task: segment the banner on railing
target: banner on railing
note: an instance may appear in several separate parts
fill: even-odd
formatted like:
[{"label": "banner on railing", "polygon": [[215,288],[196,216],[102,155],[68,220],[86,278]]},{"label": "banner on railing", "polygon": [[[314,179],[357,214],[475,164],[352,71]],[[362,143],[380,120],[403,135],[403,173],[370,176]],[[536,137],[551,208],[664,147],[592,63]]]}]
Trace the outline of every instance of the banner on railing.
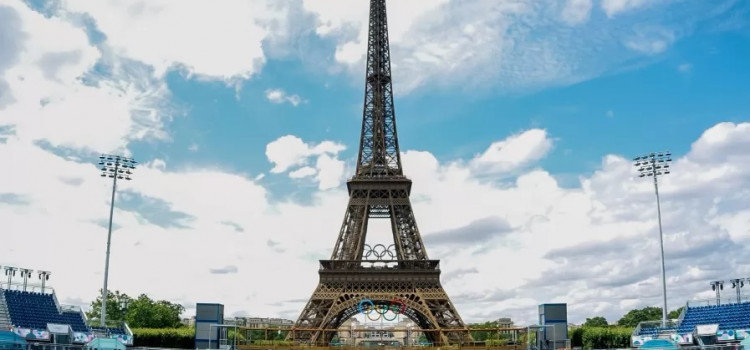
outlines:
[{"label": "banner on railing", "polygon": [[735,331],[733,330],[724,330],[716,332],[716,336],[718,341],[730,341],[735,340]]},{"label": "banner on railing", "polygon": [[118,335],[111,335],[110,338],[115,339],[116,339],[125,345],[132,346],[133,344],[133,337],[128,335],[120,334]]},{"label": "banner on railing", "polygon": [[645,342],[649,340],[656,339],[656,337],[652,335],[636,335],[631,337],[631,343],[633,347],[637,347],[641,346]]},{"label": "banner on railing", "polygon": [[14,327],[13,332],[26,339],[32,339],[43,340],[47,341],[50,340],[50,334],[48,331],[44,330],[31,329],[27,328]]},{"label": "banner on railing", "polygon": [[84,344],[89,342],[94,339],[94,335],[90,333],[80,332],[73,332],[73,342],[75,343],[79,343]]},{"label": "banner on railing", "polygon": [[686,333],[682,334],[673,334],[672,336],[672,340],[680,344],[681,345],[689,344],[693,344],[693,334],[691,333]]}]

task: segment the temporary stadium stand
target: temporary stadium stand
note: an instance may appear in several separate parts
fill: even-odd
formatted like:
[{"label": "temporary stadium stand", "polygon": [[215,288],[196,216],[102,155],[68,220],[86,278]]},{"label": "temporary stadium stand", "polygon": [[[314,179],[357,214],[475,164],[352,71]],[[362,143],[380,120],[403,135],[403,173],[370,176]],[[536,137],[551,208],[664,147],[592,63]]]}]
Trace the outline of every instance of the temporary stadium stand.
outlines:
[{"label": "temporary stadium stand", "polygon": [[61,312],[52,294],[47,294],[35,292],[26,292],[14,290],[5,290],[4,293],[12,325],[18,327],[36,329],[46,329],[48,323],[59,324],[68,324],[75,332],[85,332],[89,331],[80,313],[65,312]]},{"label": "temporary stadium stand", "polygon": [[718,325],[716,340],[720,342],[727,342],[743,340],[749,337],[750,329],[750,302],[742,303],[728,303],[720,305],[698,306],[691,306],[689,302],[678,319],[670,321],[664,328],[659,321],[650,321],[642,322],[637,326],[632,335],[632,345],[637,347],[650,339],[670,339],[683,344],[693,344],[695,339],[697,339],[696,326],[707,325]]},{"label": "temporary stadium stand", "polygon": [[37,341],[49,341],[49,333],[44,332],[49,328],[48,324],[69,325],[73,335],[74,342],[85,343],[90,341],[95,336],[115,339],[128,345],[132,345],[132,333],[125,323],[117,327],[104,328],[88,326],[85,317],[78,307],[61,307],[58,303],[54,291],[44,293],[4,289],[0,294],[0,303],[7,309],[8,321],[17,331],[21,336],[32,337]]},{"label": "temporary stadium stand", "polygon": [[710,324],[719,324],[719,330],[723,331],[745,329],[750,328],[750,302],[745,303],[721,305],[715,306],[706,306],[690,307],[686,313],[684,318],[679,326],[678,332],[683,333],[692,332],[697,325]]}]

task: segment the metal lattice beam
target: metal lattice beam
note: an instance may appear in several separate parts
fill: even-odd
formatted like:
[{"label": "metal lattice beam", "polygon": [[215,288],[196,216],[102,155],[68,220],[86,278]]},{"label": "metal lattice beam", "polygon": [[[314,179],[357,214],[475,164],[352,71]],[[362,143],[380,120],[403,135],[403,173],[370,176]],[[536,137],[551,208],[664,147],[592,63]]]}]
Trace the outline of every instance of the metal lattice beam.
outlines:
[{"label": "metal lattice beam", "polygon": [[[403,175],[397,136],[393,97],[385,0],[371,0],[365,91],[361,137],[356,172],[347,183],[350,197],[338,237],[330,259],[321,261],[320,282],[288,336],[290,340],[311,344],[328,343],[342,323],[356,314],[359,301],[365,298],[378,302],[397,299],[406,300],[405,315],[419,325],[429,340],[436,344],[448,344],[471,340],[468,330],[440,283],[439,261],[429,259],[420,234],[410,200],[411,181]],[[393,251],[388,253],[393,259],[384,262],[381,257],[372,261],[372,248],[364,244],[370,218],[390,218],[393,240]]]}]

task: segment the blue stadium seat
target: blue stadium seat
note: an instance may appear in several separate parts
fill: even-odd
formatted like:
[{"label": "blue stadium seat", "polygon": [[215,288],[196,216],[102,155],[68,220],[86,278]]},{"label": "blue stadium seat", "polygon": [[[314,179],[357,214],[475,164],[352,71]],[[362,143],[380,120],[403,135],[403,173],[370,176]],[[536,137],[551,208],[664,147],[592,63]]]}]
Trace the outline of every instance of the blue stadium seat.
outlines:
[{"label": "blue stadium seat", "polygon": [[89,330],[81,314],[74,312],[59,312],[52,294],[45,294],[34,292],[25,292],[13,290],[3,290],[12,324],[18,327],[43,330],[47,328],[47,323],[64,324],[68,324],[75,332],[88,332]]},{"label": "blue stadium seat", "polygon": [[750,328],[750,302],[713,306],[709,306],[689,307],[686,311],[678,330],[679,333],[691,333],[697,325],[708,324],[719,324],[719,330],[734,330]]}]

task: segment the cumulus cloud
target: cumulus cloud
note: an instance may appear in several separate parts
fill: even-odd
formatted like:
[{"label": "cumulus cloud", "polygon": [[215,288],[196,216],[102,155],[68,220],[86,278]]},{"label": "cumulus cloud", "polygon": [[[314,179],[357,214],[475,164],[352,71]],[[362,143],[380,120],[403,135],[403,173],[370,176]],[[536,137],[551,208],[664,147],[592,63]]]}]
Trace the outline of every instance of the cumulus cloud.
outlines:
[{"label": "cumulus cloud", "polygon": [[[266,158],[275,166],[271,169],[271,173],[283,173],[296,166],[302,166],[288,174],[290,178],[303,178],[315,175],[315,179],[318,183],[321,190],[334,188],[339,185],[344,175],[345,163],[337,158],[338,154],[347,148],[344,145],[330,141],[325,141],[315,145],[306,143],[298,137],[291,135],[285,135],[273,141],[266,146]],[[316,159],[314,165],[308,166],[312,158]]]},{"label": "cumulus cloud", "polygon": [[[636,177],[630,160],[616,155],[605,156],[601,166],[593,175],[581,177],[580,187],[561,188],[550,173],[540,169],[521,170],[518,177],[497,182],[482,181],[474,171],[470,160],[440,162],[429,152],[405,151],[403,159],[406,174],[414,180],[412,199],[417,220],[431,258],[441,259],[445,286],[466,321],[479,321],[508,315],[520,322],[534,322],[537,303],[562,301],[571,304],[570,319],[578,323],[595,311],[614,320],[630,307],[659,304],[658,247],[652,186]],[[315,260],[328,256],[339,228],[348,195],[339,183],[325,190],[325,165],[343,147],[332,142],[308,143],[290,135],[278,139],[305,147],[292,148],[285,156],[271,151],[283,172],[296,168],[302,173],[315,171],[322,188],[312,193],[312,206],[284,200],[271,203],[264,188],[251,177],[219,171],[193,170],[169,171],[164,161],[147,163],[138,170],[138,180],[123,185],[120,196],[141,195],[160,200],[167,209],[195,218],[170,229],[149,220],[141,211],[154,209],[118,206],[111,280],[113,288],[185,301],[218,300],[236,311],[251,307],[258,314],[294,318],[317,281]],[[705,282],[729,273],[749,273],[746,248],[740,243],[749,236],[750,192],[744,190],[750,183],[747,155],[741,151],[750,147],[750,124],[720,123],[706,131],[685,155],[675,157],[673,174],[662,179],[662,199],[671,306],[677,306],[689,298],[706,296]],[[3,221],[10,230],[11,244],[1,249],[4,257],[13,264],[56,267],[55,288],[60,294],[83,299],[94,298],[101,270],[79,271],[80,261],[99,261],[106,231],[99,223],[106,219],[108,184],[88,175],[96,170],[92,165],[54,155],[41,148],[14,139],[0,146],[0,163],[14,162],[16,171],[0,173],[0,187]],[[240,292],[230,288],[234,280],[223,278],[235,269],[262,279],[284,274],[295,275],[295,289],[284,283]],[[174,274],[154,276],[138,274],[131,257],[137,255],[142,266],[158,264]],[[212,288],[174,289],[176,281],[188,279],[211,280]],[[63,181],[48,176],[30,177],[26,174],[46,174],[53,170],[79,182]],[[59,259],[59,249],[77,250],[76,259]],[[494,142],[508,145],[525,133],[540,133],[534,129]],[[51,229],[69,233],[54,239],[47,234]],[[69,198],[83,196],[100,200],[70,202]],[[308,166],[297,160],[306,157],[318,159]],[[15,155],[27,154],[29,162],[19,162]],[[380,227],[374,222],[370,234],[389,227]],[[274,265],[274,272],[256,267]],[[550,287],[565,283],[566,289]],[[486,170],[502,172],[503,167]],[[524,145],[533,149],[536,142]]]},{"label": "cumulus cloud", "polygon": [[[619,68],[625,64],[663,52],[675,42],[691,33],[697,22],[720,16],[730,9],[729,0],[720,3],[629,0],[605,0],[595,9],[592,0],[557,0],[543,5],[535,0],[498,1],[490,0],[407,0],[388,3],[388,7],[395,89],[401,93],[424,87],[444,87],[459,83],[467,89],[496,86],[509,91],[520,91],[579,82]],[[171,69],[181,69],[201,79],[218,79],[234,84],[257,75],[270,57],[286,58],[295,57],[328,72],[346,71],[361,76],[367,37],[368,1],[358,0],[332,6],[328,0],[280,1],[271,0],[247,1],[233,0],[209,7],[200,1],[183,1],[178,4],[167,0],[130,4],[114,0],[96,1],[71,0],[62,3],[58,15],[84,14],[93,18],[96,28],[106,36],[106,42],[118,55],[139,61],[153,68],[153,73],[158,76]],[[331,41],[332,45],[320,46],[313,45],[320,38]],[[291,95],[285,101],[298,104],[304,100]],[[310,40],[310,28],[314,28],[315,40]],[[605,12],[606,16],[596,16],[594,10]],[[660,12],[670,12],[670,16],[655,16]],[[639,17],[626,16],[638,12]]]},{"label": "cumulus cloud", "polygon": [[[507,91],[518,91],[579,82],[619,68],[625,64],[666,51],[673,43],[689,34],[699,21],[729,12],[728,2],[717,3],[626,0],[605,0],[595,9],[591,0],[560,0],[542,4],[532,0],[507,1],[477,0],[453,1],[444,0],[424,1],[413,0],[388,3],[388,10],[395,88],[401,94],[423,87],[455,86],[456,82],[467,88],[479,88],[491,85]],[[366,50],[368,10],[367,1],[351,2],[332,10],[325,0],[306,0],[303,7],[315,16],[316,33],[336,42],[335,60],[356,74],[360,74]],[[591,15],[595,10],[604,10],[608,17]],[[619,16],[638,10],[639,17]],[[670,12],[671,16],[656,16],[662,12]]]},{"label": "cumulus cloud", "polygon": [[[94,150],[126,150],[132,140],[169,137],[163,130],[162,100],[169,94],[161,80],[153,78],[174,66],[184,66],[196,75],[224,79],[253,76],[260,67],[259,37],[246,37],[258,24],[245,18],[260,3],[226,2],[240,8],[217,27],[229,31],[224,38],[184,26],[204,8],[161,2],[126,7],[118,2],[89,3],[70,1],[69,10],[89,12],[106,36],[107,45],[93,46],[83,30],[58,16],[43,17],[19,2],[1,2],[0,15],[21,30],[0,31],[0,51],[0,69],[9,94],[0,108],[0,164],[12,164],[11,171],[0,171],[0,221],[8,238],[0,251],[7,264],[54,271],[54,288],[66,301],[94,300],[100,286],[111,183],[96,177],[97,168],[87,160]],[[406,150],[403,154],[404,171],[414,182],[411,201],[431,258],[442,259],[443,283],[464,319],[471,322],[511,315],[518,323],[534,323],[539,302],[569,302],[571,321],[578,323],[595,312],[614,320],[630,307],[659,304],[658,244],[652,185],[636,177],[628,156],[607,154],[593,174],[581,176],[579,186],[560,187],[554,176],[537,164],[554,145],[546,130],[532,129],[501,137],[473,158],[440,161],[431,152]],[[228,310],[251,310],[258,315],[296,317],[318,281],[316,260],[328,257],[340,228],[348,196],[342,185],[347,163],[338,157],[347,147],[337,141],[309,141],[287,134],[269,143],[265,150],[272,174],[317,183],[304,204],[282,196],[272,199],[272,189],[260,183],[265,174],[245,174],[214,168],[173,169],[171,161],[156,159],[139,166],[134,181],[120,184],[115,211],[110,286],[130,294],[147,293],[187,305],[209,300],[225,303]],[[661,189],[671,305],[678,306],[687,298],[711,296],[705,281],[750,274],[750,253],[744,243],[750,235],[750,155],[750,123],[720,123],[705,131],[684,155],[676,155],[672,174],[663,178]],[[389,11],[402,7],[392,18],[394,43],[407,53],[393,63],[410,87],[444,76],[471,77],[468,66],[486,68],[490,57],[499,57],[502,63],[488,71],[491,79],[501,76],[546,83],[570,79],[582,72],[570,64],[588,53],[557,51],[581,31],[592,32],[583,16],[565,35],[533,40],[533,33],[520,33],[518,42],[509,42],[504,33],[519,30],[520,17],[542,32],[552,25],[540,19],[563,16],[559,5],[549,14],[532,2],[465,1],[459,8],[449,1],[421,2],[394,2]],[[361,15],[364,2],[349,2],[326,13],[311,0],[303,2],[309,12],[319,13],[317,33],[337,41],[337,59],[343,63],[361,60]],[[186,45],[193,39],[219,52],[235,49],[236,42],[251,42],[233,57],[197,54]],[[236,280],[239,273],[280,282],[236,290]],[[157,21],[176,20],[174,28],[147,38]],[[388,239],[388,224],[372,223],[373,239]],[[112,68],[110,77],[90,74],[97,63]],[[472,57],[470,45],[500,44]],[[174,287],[191,280],[212,282],[187,289]],[[142,274],[149,266],[160,266],[170,274]],[[103,133],[84,132],[82,122]],[[653,52],[661,46],[648,44],[642,52]],[[643,29],[645,39],[660,30]],[[214,8],[207,14],[233,12]],[[630,36],[615,36],[619,45]],[[145,66],[121,57],[143,60]],[[124,28],[136,28],[131,37]]]},{"label": "cumulus cloud", "polygon": [[512,136],[505,140],[492,143],[482,154],[476,156],[471,162],[473,169],[478,172],[504,173],[513,171],[537,161],[544,157],[552,149],[552,141],[547,136],[547,131],[540,129],[532,129]]},{"label": "cumulus cloud", "polygon": [[266,99],[275,104],[279,104],[287,102],[296,107],[303,102],[302,98],[296,94],[288,94],[282,89],[269,89],[265,91],[265,95]]},{"label": "cumulus cloud", "polygon": [[[13,102],[0,109],[0,127],[13,127],[13,136],[29,142],[42,141],[52,146],[65,147],[89,151],[110,151],[123,148],[130,140],[167,137],[163,131],[163,121],[170,116],[164,102],[169,93],[164,83],[149,78],[147,73],[137,65],[129,65],[125,62],[109,57],[105,59],[101,50],[90,44],[85,32],[71,23],[56,17],[48,18],[31,10],[21,3],[12,2],[2,8],[4,13],[14,13],[19,20],[17,29],[25,34],[14,37],[20,43],[9,43],[4,40],[0,44],[9,46],[1,51],[14,49],[18,59],[5,70],[7,90],[3,89],[3,95],[8,94]],[[95,64],[110,68],[111,75],[107,76],[90,74]]]},{"label": "cumulus cloud", "polygon": [[130,3],[114,0],[96,1],[71,0],[64,2],[65,10],[77,13],[86,13],[94,19],[97,28],[107,36],[106,41],[120,54],[153,66],[157,75],[161,75],[170,68],[183,67],[192,74],[207,78],[230,80],[240,78],[248,78],[259,72],[265,61],[261,42],[268,34],[267,27],[259,23],[276,16],[271,1],[250,1],[232,0],[214,4],[198,1],[185,1],[177,2],[166,0]]}]

